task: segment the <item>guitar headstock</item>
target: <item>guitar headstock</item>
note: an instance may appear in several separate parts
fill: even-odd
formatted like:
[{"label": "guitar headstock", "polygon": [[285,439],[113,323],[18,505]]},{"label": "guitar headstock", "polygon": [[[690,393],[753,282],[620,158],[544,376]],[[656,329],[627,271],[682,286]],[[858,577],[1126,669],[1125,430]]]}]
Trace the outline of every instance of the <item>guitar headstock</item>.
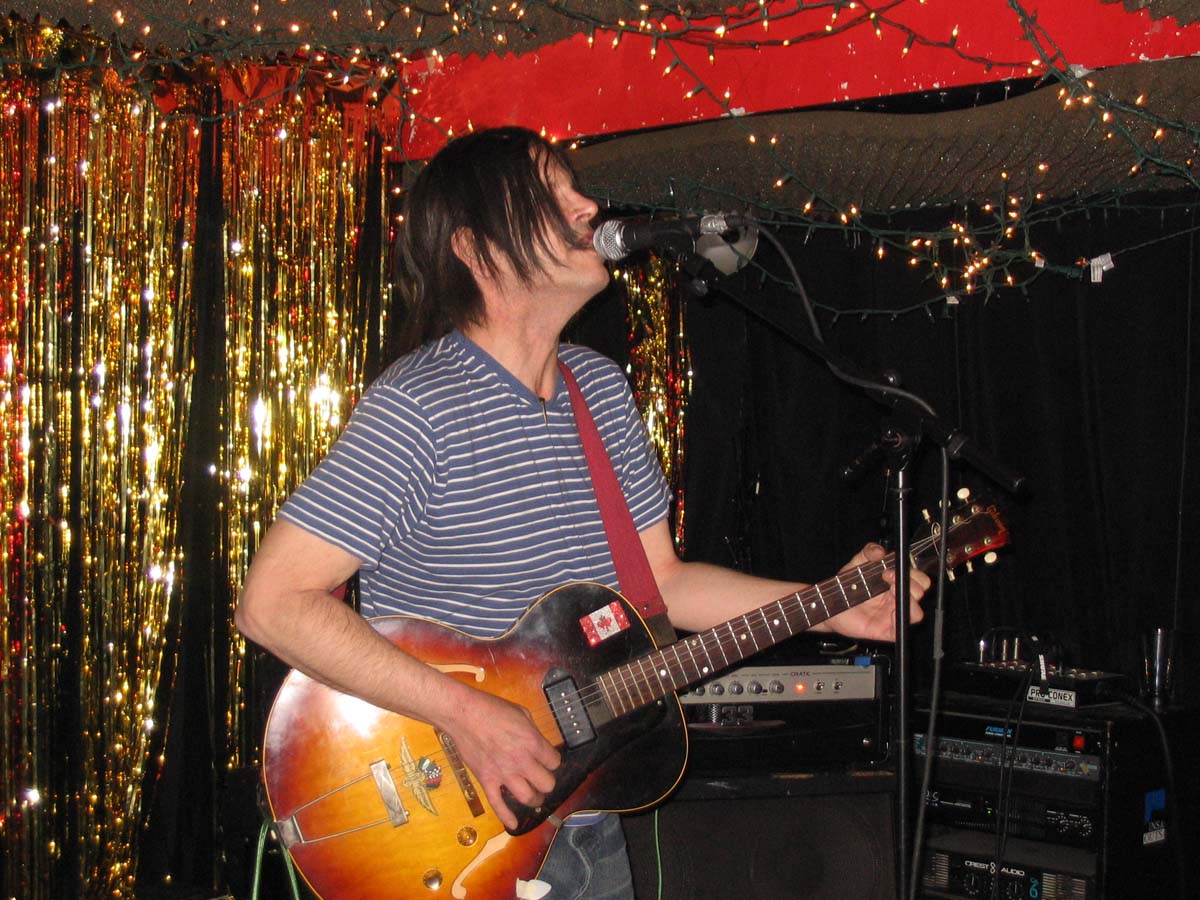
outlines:
[{"label": "guitar headstock", "polygon": [[[1008,543],[1008,531],[996,506],[985,501],[971,499],[966,489],[959,492],[959,503],[948,513],[945,539],[946,569],[952,579],[951,569],[980,556],[989,564],[996,560],[995,551]],[[910,555],[914,566],[928,573],[935,572],[938,562],[939,546],[942,542],[939,519],[925,514],[928,522],[927,534],[914,540]]]}]

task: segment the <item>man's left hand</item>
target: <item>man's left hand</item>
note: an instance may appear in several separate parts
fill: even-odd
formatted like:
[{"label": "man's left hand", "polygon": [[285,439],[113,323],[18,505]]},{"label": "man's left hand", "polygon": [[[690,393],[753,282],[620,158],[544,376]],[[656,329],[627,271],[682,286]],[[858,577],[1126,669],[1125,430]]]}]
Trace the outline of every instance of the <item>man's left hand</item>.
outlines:
[{"label": "man's left hand", "polygon": [[[895,569],[887,569],[881,577],[890,585],[889,589],[830,619],[827,624],[832,630],[849,637],[879,641],[895,641]],[[924,615],[920,602],[931,583],[930,578],[918,569],[911,568],[909,581],[910,623],[920,622]],[[882,560],[886,554],[882,546],[868,542],[840,571],[845,572],[868,563]]]}]

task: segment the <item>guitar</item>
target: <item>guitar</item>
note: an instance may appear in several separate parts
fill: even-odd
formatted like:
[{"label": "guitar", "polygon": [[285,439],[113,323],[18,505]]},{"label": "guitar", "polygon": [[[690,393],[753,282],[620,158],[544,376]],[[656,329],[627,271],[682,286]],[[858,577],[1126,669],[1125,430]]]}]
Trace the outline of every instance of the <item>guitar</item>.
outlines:
[{"label": "guitar", "polygon": [[[679,784],[687,759],[687,733],[676,692],[888,589],[881,576],[896,563],[891,555],[787,596],[701,633],[659,648],[638,613],[618,593],[596,583],[571,583],[545,594],[504,636],[482,640],[427,620],[395,615],[372,619],[373,626],[399,648],[442,671],[530,710],[541,731],[563,754],[554,789],[539,808],[527,808],[510,800],[519,826],[510,834],[489,807],[449,736],[426,724],[373,706],[292,671],[274,700],[264,738],[263,775],[274,830],[308,884],[323,900],[384,900],[390,898],[452,900],[506,900],[541,897],[535,875],[564,817],[581,810],[633,811],[657,803]],[[995,508],[974,502],[955,511],[945,537],[947,568],[1004,546],[1008,533]],[[914,543],[910,556],[913,566],[931,572],[936,566],[940,540],[935,529]]]}]

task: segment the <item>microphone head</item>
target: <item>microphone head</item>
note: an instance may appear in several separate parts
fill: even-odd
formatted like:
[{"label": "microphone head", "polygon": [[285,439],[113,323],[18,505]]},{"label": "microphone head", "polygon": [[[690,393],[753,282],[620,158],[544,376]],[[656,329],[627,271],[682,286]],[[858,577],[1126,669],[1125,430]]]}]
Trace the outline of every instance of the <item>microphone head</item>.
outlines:
[{"label": "microphone head", "polygon": [[602,258],[608,261],[618,261],[629,254],[621,238],[621,222],[613,218],[602,223],[595,229],[592,242],[595,250]]}]

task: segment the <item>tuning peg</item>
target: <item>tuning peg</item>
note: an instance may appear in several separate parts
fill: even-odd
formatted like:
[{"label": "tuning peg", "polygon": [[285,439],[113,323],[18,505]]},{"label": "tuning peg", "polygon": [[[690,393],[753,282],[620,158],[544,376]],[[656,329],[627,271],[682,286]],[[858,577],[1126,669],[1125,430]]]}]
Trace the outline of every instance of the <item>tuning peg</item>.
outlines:
[{"label": "tuning peg", "polygon": [[994,564],[998,559],[998,554],[994,551],[989,551],[982,557],[985,564],[990,565]]},{"label": "tuning peg", "polygon": [[971,493],[969,488],[965,487],[961,487],[956,493],[956,497],[960,500],[965,501],[969,498]]},{"label": "tuning peg", "polygon": [[956,578],[955,573],[951,570],[947,570],[946,574],[947,580],[953,582]]},{"label": "tuning peg", "polygon": [[928,509],[921,509],[921,515],[923,519],[926,523],[930,523],[932,521],[932,517]]},{"label": "tuning peg", "polygon": [[965,567],[968,573],[973,573],[974,569],[973,568],[973,564],[970,560],[965,563]]}]

